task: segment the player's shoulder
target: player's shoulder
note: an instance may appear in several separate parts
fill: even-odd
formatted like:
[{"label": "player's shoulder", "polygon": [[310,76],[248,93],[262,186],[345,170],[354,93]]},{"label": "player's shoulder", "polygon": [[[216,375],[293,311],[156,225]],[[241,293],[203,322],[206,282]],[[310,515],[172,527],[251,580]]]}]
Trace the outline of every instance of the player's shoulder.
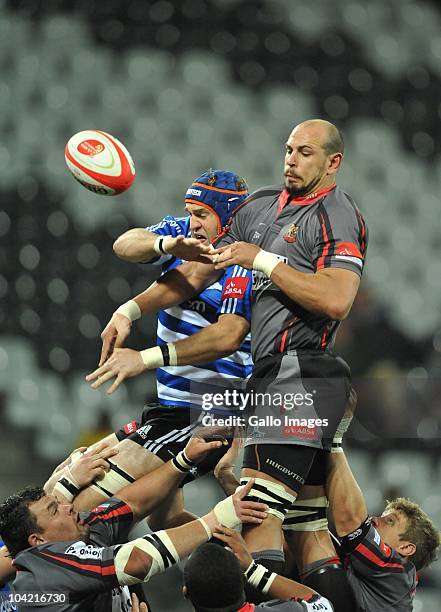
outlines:
[{"label": "player's shoulder", "polygon": [[253,205],[253,210],[256,204],[261,203],[264,207],[268,202],[273,200],[279,196],[283,189],[283,185],[268,185],[259,188],[251,193],[247,199],[240,205],[238,206],[233,215],[234,216],[239,213],[246,214],[246,212],[250,211],[250,205]]},{"label": "player's shoulder", "polygon": [[329,192],[321,201],[316,209],[316,217],[320,219],[323,215],[329,219],[330,223],[344,224],[345,225],[349,224],[359,228],[366,225],[364,217],[352,196],[337,185],[336,188]]},{"label": "player's shoulder", "polygon": [[87,513],[81,514],[81,518],[90,526],[98,522],[120,521],[124,521],[128,522],[133,520],[133,515],[132,510],[127,503],[117,498],[111,498],[97,506]]},{"label": "player's shoulder", "polygon": [[347,192],[337,185],[334,189],[330,191],[322,201],[322,206],[329,212],[350,212],[353,214],[360,213],[359,209],[353,197]]},{"label": "player's shoulder", "polygon": [[167,229],[173,231],[173,230],[177,233],[184,233],[188,231],[189,225],[189,216],[178,217],[171,215],[167,215],[159,222],[154,224],[147,227],[146,229],[153,232],[159,232],[162,230]]}]

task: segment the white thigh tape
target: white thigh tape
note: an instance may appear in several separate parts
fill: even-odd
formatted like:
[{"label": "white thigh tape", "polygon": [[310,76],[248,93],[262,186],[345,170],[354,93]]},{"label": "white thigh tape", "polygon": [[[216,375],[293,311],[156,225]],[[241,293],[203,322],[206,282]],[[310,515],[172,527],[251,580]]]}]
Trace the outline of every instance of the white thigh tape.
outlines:
[{"label": "white thigh tape", "polygon": [[[117,577],[120,585],[129,585],[148,581],[152,576],[165,570],[175,563],[179,562],[180,559],[174,545],[166,531],[160,531],[155,533],[136,539],[125,544],[120,547],[115,556],[115,568]],[[135,548],[139,549],[150,557],[150,567],[146,575],[142,578],[136,577],[126,572],[128,562],[132,553]],[[145,567],[149,564],[147,560]]]},{"label": "white thigh tape", "polygon": [[110,461],[108,462],[112,465],[102,480],[97,480],[91,485],[94,490],[111,498],[116,493],[126,486],[134,482],[134,478],[115,463]]},{"label": "white thigh tape", "polygon": [[53,487],[53,492],[54,494],[58,493],[65,499],[70,503],[76,496],[80,491],[80,489],[74,481],[73,479],[68,477],[67,475],[63,474]]},{"label": "white thigh tape", "polygon": [[[275,516],[283,522],[286,513],[294,501],[295,500],[295,496],[287,492],[282,485],[260,478],[256,478],[253,487],[246,498],[247,500],[265,503],[269,506],[267,513]],[[240,480],[242,486],[245,484],[251,479],[249,477],[245,477]]]},{"label": "white thigh tape", "polygon": [[328,500],[326,496],[321,497],[301,500],[295,500],[285,517],[283,525],[283,529],[289,531],[297,531],[308,532],[328,530],[328,524],[326,511],[329,504]]}]

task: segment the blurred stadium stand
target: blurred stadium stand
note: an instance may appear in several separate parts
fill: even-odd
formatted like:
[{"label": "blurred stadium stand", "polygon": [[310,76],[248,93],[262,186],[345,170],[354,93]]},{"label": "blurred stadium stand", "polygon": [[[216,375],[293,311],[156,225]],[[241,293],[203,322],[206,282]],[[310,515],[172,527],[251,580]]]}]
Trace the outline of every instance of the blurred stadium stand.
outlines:
[{"label": "blurred stadium stand", "polygon": [[[127,228],[156,222],[166,214],[181,214],[186,184],[208,167],[226,167],[246,176],[251,188],[280,181],[284,141],[292,124],[317,115],[337,122],[344,130],[348,150],[339,182],[353,195],[367,218],[371,233],[366,280],[349,319],[343,324],[337,344],[356,374],[361,408],[372,414],[372,423],[362,422],[350,441],[352,463],[373,511],[380,510],[386,491],[413,496],[441,522],[440,404],[441,354],[441,223],[439,195],[441,175],[441,15],[437,2],[409,0],[362,1],[214,0],[153,1],[141,0],[0,0],[0,421],[9,433],[1,456],[14,451],[15,467],[2,461],[0,493],[7,494],[29,475],[23,467],[31,460],[36,480],[68,451],[87,427],[93,430],[103,409],[115,427],[138,413],[143,400],[154,398],[154,376],[150,375],[133,380],[110,399],[86,386],[83,375],[95,366],[100,347],[99,334],[115,307],[145,287],[154,277],[148,270],[119,261],[112,253],[112,241]],[[136,184],[129,192],[111,200],[90,194],[69,176],[63,161],[63,145],[74,132],[89,128],[103,129],[121,138],[133,155],[137,170]],[[423,576],[414,611],[436,608],[434,589],[441,584],[440,564]],[[154,322],[142,321],[130,341],[134,349],[154,344]],[[194,504],[199,484],[186,491],[189,505]],[[184,610],[184,603],[169,604],[166,610]],[[396,380],[393,390],[378,381]]]}]

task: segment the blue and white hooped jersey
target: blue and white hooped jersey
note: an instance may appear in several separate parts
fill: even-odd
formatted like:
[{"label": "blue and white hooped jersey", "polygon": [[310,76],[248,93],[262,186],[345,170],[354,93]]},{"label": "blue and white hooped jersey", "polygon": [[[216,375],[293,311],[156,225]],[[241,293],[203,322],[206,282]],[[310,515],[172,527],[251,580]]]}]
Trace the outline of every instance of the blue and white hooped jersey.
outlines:
[{"label": "blue and white hooped jersey", "polygon": [[[218,320],[220,314],[237,314],[251,321],[251,293],[252,285],[251,272],[238,266],[231,266],[217,282],[203,290],[199,295],[177,306],[158,312],[157,345],[183,340]],[[244,380],[250,376],[252,369],[250,334],[248,334],[238,351],[228,356],[207,364],[182,366],[170,366],[157,369],[157,393],[160,404],[175,406],[200,406],[202,402],[201,395],[204,389],[203,384],[210,385],[215,382],[216,387],[220,384],[228,387],[237,385],[237,379]],[[191,235],[189,217],[178,218],[167,215],[161,222],[145,229],[164,236]],[[161,265],[163,274],[181,264],[183,261],[168,254],[144,263]]]}]

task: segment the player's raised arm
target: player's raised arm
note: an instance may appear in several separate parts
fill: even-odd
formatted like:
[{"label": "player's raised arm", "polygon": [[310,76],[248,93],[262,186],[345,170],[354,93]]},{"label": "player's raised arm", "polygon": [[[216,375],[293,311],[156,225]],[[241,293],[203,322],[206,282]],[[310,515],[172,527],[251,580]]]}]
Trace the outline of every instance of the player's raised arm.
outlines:
[{"label": "player's raised arm", "polygon": [[199,263],[186,263],[168,272],[162,277],[150,285],[147,289],[119,307],[114,313],[101,334],[102,348],[99,363],[99,367],[107,360],[116,348],[120,348],[130,334],[132,323],[146,314],[150,314],[177,305],[200,292],[204,288],[209,285],[220,276],[221,272],[215,271],[213,266]]},{"label": "player's raised arm", "polygon": [[168,235],[161,235],[143,228],[134,228],[129,230],[117,238],[113,245],[113,250],[118,257],[126,261],[137,263],[148,263],[154,259],[166,255],[170,255],[188,261],[198,260],[203,261],[200,256],[209,252],[209,248],[201,244],[199,240],[181,235],[174,236]]},{"label": "player's raised arm", "polygon": [[245,268],[259,272],[280,288],[287,296],[307,310],[327,315],[334,320],[341,320],[347,317],[358,290],[360,278],[356,271],[338,268],[329,268],[318,270],[313,274],[301,272],[283,262],[277,255],[264,251],[257,246],[243,242],[238,242],[217,250],[215,255],[216,269],[220,270],[232,265],[239,265]]},{"label": "player's raised arm", "polygon": [[328,454],[327,489],[327,495],[330,505],[338,537],[342,537],[355,531],[366,520],[368,513],[364,496],[352,472],[344,452],[339,452]]},{"label": "player's raised arm", "polygon": [[112,355],[98,368],[86,377],[87,382],[92,382],[92,388],[97,388],[109,380],[116,378],[107,393],[112,394],[125,379],[136,376],[147,370],[152,370],[159,367],[168,366],[208,363],[229,355],[239,349],[242,342],[249,330],[249,324],[247,320],[240,316],[232,314],[230,315],[222,315],[217,322],[203,329],[190,337],[180,341],[146,349],[142,351],[120,348],[114,349]]},{"label": "player's raised arm", "polygon": [[115,566],[118,578],[119,584],[132,584],[149,580],[155,574],[162,571],[189,554],[198,546],[211,538],[217,525],[224,525],[232,530],[238,528],[242,522],[260,523],[266,516],[267,505],[261,503],[244,501],[254,483],[253,478],[247,485],[238,489],[235,494],[218,503],[211,512],[202,517],[183,526],[162,531],[143,538],[139,538],[120,547],[115,556]]}]

